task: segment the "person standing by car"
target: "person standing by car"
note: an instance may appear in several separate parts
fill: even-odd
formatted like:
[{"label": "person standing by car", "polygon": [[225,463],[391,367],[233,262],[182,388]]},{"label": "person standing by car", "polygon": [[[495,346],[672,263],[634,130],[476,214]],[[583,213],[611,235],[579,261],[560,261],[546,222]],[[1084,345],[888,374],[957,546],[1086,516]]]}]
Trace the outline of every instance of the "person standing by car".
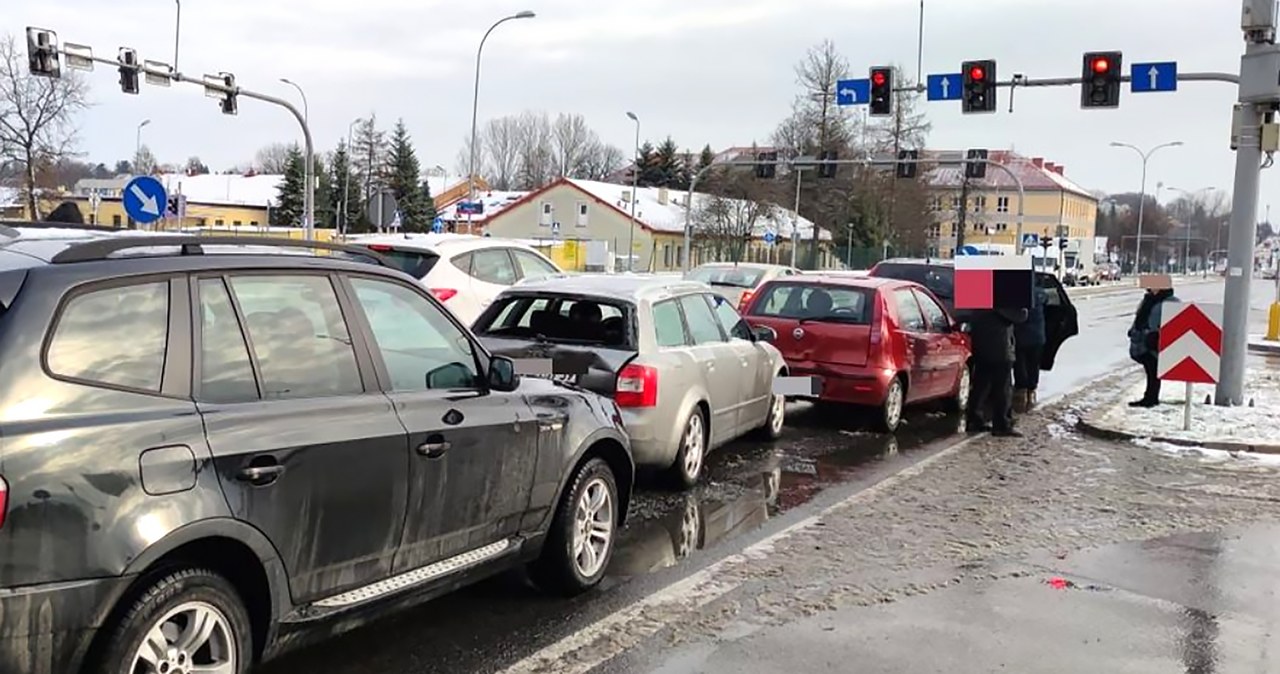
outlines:
[{"label": "person standing by car", "polygon": [[990,430],[995,437],[1022,437],[1014,428],[1012,409],[1012,392],[1011,371],[1015,362],[1014,326],[1027,320],[1028,309],[996,309],[972,311],[969,321],[974,367],[967,428],[970,432],[983,432]]},{"label": "person standing by car", "polygon": [[1014,327],[1015,354],[1013,407],[1016,412],[1023,413],[1035,405],[1043,352],[1046,341],[1045,306],[1044,289],[1037,285],[1032,295],[1032,304],[1028,312],[1027,319]]},{"label": "person standing by car", "polygon": [[1132,407],[1154,407],[1158,405],[1161,386],[1161,382],[1158,375],[1158,346],[1163,304],[1170,301],[1179,302],[1170,286],[1165,288],[1148,288],[1135,314],[1133,322],[1128,332],[1131,358],[1143,366],[1146,378],[1146,386],[1142,399],[1128,403]]}]

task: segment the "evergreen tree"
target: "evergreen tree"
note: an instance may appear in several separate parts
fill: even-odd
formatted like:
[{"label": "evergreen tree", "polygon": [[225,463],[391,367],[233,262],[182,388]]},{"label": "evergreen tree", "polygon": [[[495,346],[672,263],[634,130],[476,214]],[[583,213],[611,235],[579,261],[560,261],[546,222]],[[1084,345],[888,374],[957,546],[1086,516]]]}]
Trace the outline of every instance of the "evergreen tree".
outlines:
[{"label": "evergreen tree", "polygon": [[656,186],[662,179],[657,153],[652,143],[647,141],[640,147],[637,163],[640,173],[638,183],[639,187],[645,187]]},{"label": "evergreen tree", "polygon": [[715,155],[710,145],[706,144],[702,150],[699,159],[697,169],[700,170],[712,165],[714,163]]},{"label": "evergreen tree", "polygon": [[402,231],[421,232],[430,230],[431,221],[428,217],[433,209],[424,194],[422,183],[421,168],[402,118],[397,123],[391,136],[387,170],[387,186],[393,193],[399,205]]},{"label": "evergreen tree", "polygon": [[280,185],[276,202],[272,211],[272,226],[301,227],[304,211],[304,188],[305,182],[303,154],[295,144],[290,149],[287,157],[284,178]]},{"label": "evergreen tree", "polygon": [[331,196],[331,207],[336,216],[334,225],[344,231],[365,232],[369,231],[361,216],[362,191],[359,179],[353,172],[345,140],[341,140],[331,159],[329,170],[329,181],[332,187]]},{"label": "evergreen tree", "polygon": [[669,135],[658,147],[655,152],[654,162],[656,166],[655,172],[658,178],[654,186],[677,187],[684,181],[683,176],[685,172],[685,164],[678,146]]},{"label": "evergreen tree", "polygon": [[427,228],[429,229],[437,216],[437,212],[430,186],[429,181],[423,180],[421,186],[422,193],[427,207],[426,218]]},{"label": "evergreen tree", "polygon": [[363,201],[367,201],[371,195],[386,186],[384,169],[387,164],[387,151],[385,133],[377,129],[376,115],[371,115],[369,119],[358,120],[352,144],[350,162],[357,178],[361,193],[364,197]]}]

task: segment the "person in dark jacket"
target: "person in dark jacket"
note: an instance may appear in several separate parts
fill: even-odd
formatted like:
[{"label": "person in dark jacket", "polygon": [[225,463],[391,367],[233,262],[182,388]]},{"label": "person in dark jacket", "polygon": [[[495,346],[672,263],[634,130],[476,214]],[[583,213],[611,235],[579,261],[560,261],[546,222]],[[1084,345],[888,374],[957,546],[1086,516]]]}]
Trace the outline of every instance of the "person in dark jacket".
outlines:
[{"label": "person in dark jacket", "polygon": [[1178,302],[1172,288],[1157,289],[1148,288],[1135,314],[1133,322],[1128,332],[1130,343],[1129,349],[1131,358],[1143,366],[1146,378],[1145,392],[1141,399],[1130,403],[1130,407],[1154,407],[1158,405],[1161,385],[1158,373],[1159,333],[1162,317],[1162,308],[1165,302]]},{"label": "person in dark jacket", "polygon": [[993,309],[972,312],[969,320],[973,362],[973,372],[967,428],[971,432],[984,432],[990,429],[996,437],[1022,437],[1013,426],[1011,370],[1015,362],[1014,325],[1027,320],[1028,310]]},{"label": "person in dark jacket", "polygon": [[1037,285],[1032,295],[1032,305],[1028,312],[1027,320],[1014,326],[1015,351],[1013,408],[1018,412],[1024,412],[1034,406],[1040,376],[1042,356],[1046,340],[1044,289]]},{"label": "person in dark jacket", "polygon": [[84,218],[78,206],[75,202],[65,201],[55,208],[45,219],[46,222],[50,222],[80,224],[84,224]]}]

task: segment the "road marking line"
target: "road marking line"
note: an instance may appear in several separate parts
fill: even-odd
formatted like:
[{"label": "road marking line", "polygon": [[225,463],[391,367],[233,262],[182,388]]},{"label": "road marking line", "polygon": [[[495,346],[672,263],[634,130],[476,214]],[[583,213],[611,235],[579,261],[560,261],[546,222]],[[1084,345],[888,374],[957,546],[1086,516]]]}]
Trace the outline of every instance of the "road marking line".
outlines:
[{"label": "road marking line", "polygon": [[[595,668],[623,654],[676,621],[679,616],[701,608],[742,586],[745,580],[727,581],[720,578],[726,570],[768,557],[777,542],[813,527],[825,517],[858,502],[872,497],[920,473],[930,465],[959,451],[984,435],[977,435],[958,442],[822,510],[818,514],[800,521],[706,568],[668,586],[573,633],[502,670],[499,674],[534,674],[545,672],[560,674],[586,674]],[[571,663],[565,661],[567,657],[601,641],[596,652]],[[657,614],[657,609],[669,609],[665,615]]]}]

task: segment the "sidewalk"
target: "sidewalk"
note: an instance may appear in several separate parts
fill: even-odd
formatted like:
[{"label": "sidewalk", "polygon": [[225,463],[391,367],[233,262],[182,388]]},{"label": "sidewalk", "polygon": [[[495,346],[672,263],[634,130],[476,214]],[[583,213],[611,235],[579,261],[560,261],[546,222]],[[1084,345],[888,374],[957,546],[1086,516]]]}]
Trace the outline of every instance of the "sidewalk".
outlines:
[{"label": "sidewalk", "polygon": [[1208,385],[1192,385],[1192,430],[1184,431],[1185,384],[1166,381],[1163,388],[1161,406],[1154,408],[1131,408],[1127,402],[1141,398],[1144,385],[1141,374],[1135,371],[1131,380],[1111,393],[1109,403],[1079,418],[1079,427],[1086,433],[1107,439],[1142,440],[1181,447],[1195,447],[1232,452],[1253,452],[1280,455],[1280,375],[1280,362],[1272,358],[1251,355],[1247,363],[1244,407],[1219,407],[1211,403],[1215,387]]}]

